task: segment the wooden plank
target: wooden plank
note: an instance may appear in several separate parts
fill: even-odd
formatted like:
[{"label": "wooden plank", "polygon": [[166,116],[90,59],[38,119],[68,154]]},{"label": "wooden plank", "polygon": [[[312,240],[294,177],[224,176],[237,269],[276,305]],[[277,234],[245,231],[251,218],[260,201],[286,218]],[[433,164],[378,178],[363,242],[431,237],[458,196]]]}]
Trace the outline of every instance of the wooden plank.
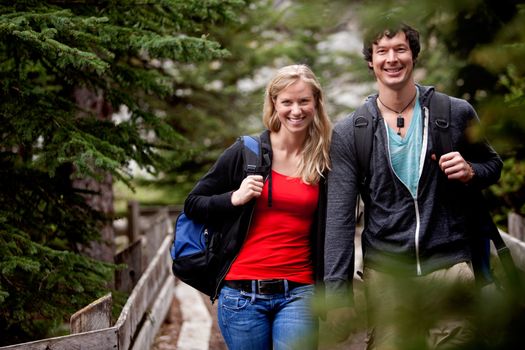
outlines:
[{"label": "wooden plank", "polygon": [[2,347],[0,347],[1,350],[118,350],[118,342],[117,329],[114,327],[109,328],[71,335],[59,337],[49,338],[32,342],[23,343]]},{"label": "wooden plank", "polygon": [[140,235],[140,226],[139,222],[140,216],[140,209],[138,201],[128,201],[128,235],[131,243],[132,243],[139,239]]},{"label": "wooden plank", "polygon": [[149,228],[142,237],[144,246],[143,262],[143,266],[147,266],[151,260],[155,255],[157,251],[167,235],[171,232],[171,220],[168,213],[167,208],[163,210],[159,210],[157,214],[152,217],[147,219],[149,222],[148,226]]},{"label": "wooden plank", "polygon": [[508,234],[522,241],[525,240],[525,219],[523,216],[513,212],[508,213],[508,230],[509,230]]},{"label": "wooden plank", "polygon": [[172,300],[174,296],[175,284],[175,279],[173,275],[168,275],[164,284],[158,296],[155,298],[153,306],[146,313],[147,316],[133,343],[132,350],[137,350],[150,349],[155,340],[156,336],[166,317],[166,316],[170,310]]},{"label": "wooden plank", "polygon": [[161,209],[167,209],[170,217],[174,218],[183,210],[183,206],[181,205],[156,206],[151,206],[147,205],[149,206],[144,206],[140,208],[140,215],[143,216],[149,216],[154,215]]},{"label": "wooden plank", "polygon": [[520,270],[525,271],[525,242],[522,241],[500,230],[500,233],[502,237],[509,249],[513,258],[515,264]]},{"label": "wooden plank", "polygon": [[70,333],[74,334],[107,328],[111,327],[111,319],[112,297],[111,293],[109,293],[96,300],[80,310],[74,313],[70,318]]},{"label": "wooden plank", "polygon": [[125,264],[128,266],[123,269],[115,271],[115,286],[116,290],[130,293],[142,275],[143,270],[142,265],[142,244],[141,240],[137,240],[127,248],[115,256],[115,264]]},{"label": "wooden plank", "polygon": [[134,340],[135,334],[141,322],[146,311],[158,294],[159,290],[164,283],[169,274],[171,274],[168,250],[171,244],[171,239],[167,236],[158,250],[156,255],[138,282],[124,306],[115,326],[118,330],[119,345],[119,349],[129,349]]}]

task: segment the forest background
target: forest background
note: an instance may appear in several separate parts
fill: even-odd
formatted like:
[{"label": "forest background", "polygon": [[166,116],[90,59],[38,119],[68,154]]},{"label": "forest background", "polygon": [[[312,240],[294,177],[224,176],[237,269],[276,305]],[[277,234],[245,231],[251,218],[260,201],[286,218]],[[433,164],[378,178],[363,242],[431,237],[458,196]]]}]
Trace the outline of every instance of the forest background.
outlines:
[{"label": "forest background", "polygon": [[421,31],[423,47],[416,69],[416,80],[473,103],[483,124],[478,133],[486,136],[506,161],[501,181],[487,192],[495,219],[505,229],[507,212],[525,213],[524,112],[525,6],[518,0],[371,1],[163,0],[156,1],[66,0],[34,1],[1,1],[0,7],[0,346],[60,334],[62,323],[75,311],[106,292],[113,275],[114,232],[112,222],[124,214],[126,200],[135,199],[143,205],[180,205],[197,180],[239,135],[259,132],[264,86],[275,69],[287,64],[304,63],[313,67],[325,90],[329,112],[334,122],[350,112],[374,91],[373,78],[360,54],[363,31],[400,17]]}]

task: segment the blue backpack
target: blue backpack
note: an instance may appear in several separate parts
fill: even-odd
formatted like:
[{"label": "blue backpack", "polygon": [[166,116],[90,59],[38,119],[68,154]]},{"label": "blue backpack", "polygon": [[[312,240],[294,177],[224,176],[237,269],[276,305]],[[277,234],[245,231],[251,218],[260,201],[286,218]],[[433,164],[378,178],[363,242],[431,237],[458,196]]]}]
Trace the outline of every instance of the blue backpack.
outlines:
[{"label": "blue backpack", "polygon": [[[220,243],[208,231],[205,223],[195,222],[188,218],[183,211],[178,216],[175,223],[173,232],[174,238],[170,250],[172,261],[172,271],[180,280],[202,292],[210,296],[213,292],[213,283],[218,273],[217,255]],[[262,154],[260,136],[241,136],[240,139],[243,144],[244,170],[246,175],[255,174],[259,171],[262,164]]]},{"label": "blue backpack", "polygon": [[[494,282],[490,261],[490,240],[494,243],[499,258],[504,270],[509,278],[516,280],[517,273],[515,265],[508,249],[491,217],[482,192],[471,193],[474,198],[470,209],[467,215],[467,222],[470,227],[474,227],[470,242],[472,258],[472,263],[477,283],[481,286]],[[354,141],[358,164],[358,181],[360,194],[366,206],[368,195],[366,190],[370,174],[370,159],[372,152],[375,126],[372,115],[365,104],[356,109],[354,123],[355,136]],[[449,132],[450,116],[450,98],[446,95],[435,91],[430,102],[430,119],[429,132],[433,142],[435,154],[439,158],[443,154],[453,151]],[[365,223],[367,220],[367,214],[365,210]]]}]

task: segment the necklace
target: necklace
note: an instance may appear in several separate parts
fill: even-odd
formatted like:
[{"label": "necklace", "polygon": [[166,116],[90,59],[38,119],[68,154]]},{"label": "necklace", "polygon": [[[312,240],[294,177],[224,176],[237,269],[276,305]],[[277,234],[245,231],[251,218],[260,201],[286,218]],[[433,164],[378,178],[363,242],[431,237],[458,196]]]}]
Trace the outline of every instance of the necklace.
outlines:
[{"label": "necklace", "polygon": [[401,111],[397,111],[391,108],[385,104],[383,102],[379,97],[377,98],[382,105],[389,110],[397,114],[398,114],[396,122],[396,126],[398,127],[398,132],[396,134],[401,135],[400,129],[404,127],[404,118],[402,114],[413,102],[417,95],[417,91],[414,96],[410,101]]}]

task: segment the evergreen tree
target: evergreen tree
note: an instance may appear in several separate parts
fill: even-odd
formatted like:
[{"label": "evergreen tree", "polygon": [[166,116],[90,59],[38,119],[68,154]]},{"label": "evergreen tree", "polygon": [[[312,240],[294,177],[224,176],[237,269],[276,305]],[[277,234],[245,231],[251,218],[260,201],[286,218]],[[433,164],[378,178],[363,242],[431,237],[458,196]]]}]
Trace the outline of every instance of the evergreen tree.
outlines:
[{"label": "evergreen tree", "polygon": [[[100,180],[107,175],[129,184],[132,177],[130,168],[131,160],[155,174],[166,165],[168,151],[172,160],[180,162],[188,153],[188,145],[161,107],[168,96],[176,96],[181,77],[173,67],[224,58],[228,53],[208,33],[208,26],[231,22],[243,2],[239,0],[160,0],[156,1],[110,0],[46,1],[19,0],[3,1],[0,7],[0,263],[0,345],[44,337],[79,308],[105,293],[114,266],[79,255],[79,247],[99,238],[99,230],[110,218],[86,204],[86,195],[100,195],[74,186],[78,178]],[[106,117],[124,105],[129,112],[126,118],[116,120]]]}]

